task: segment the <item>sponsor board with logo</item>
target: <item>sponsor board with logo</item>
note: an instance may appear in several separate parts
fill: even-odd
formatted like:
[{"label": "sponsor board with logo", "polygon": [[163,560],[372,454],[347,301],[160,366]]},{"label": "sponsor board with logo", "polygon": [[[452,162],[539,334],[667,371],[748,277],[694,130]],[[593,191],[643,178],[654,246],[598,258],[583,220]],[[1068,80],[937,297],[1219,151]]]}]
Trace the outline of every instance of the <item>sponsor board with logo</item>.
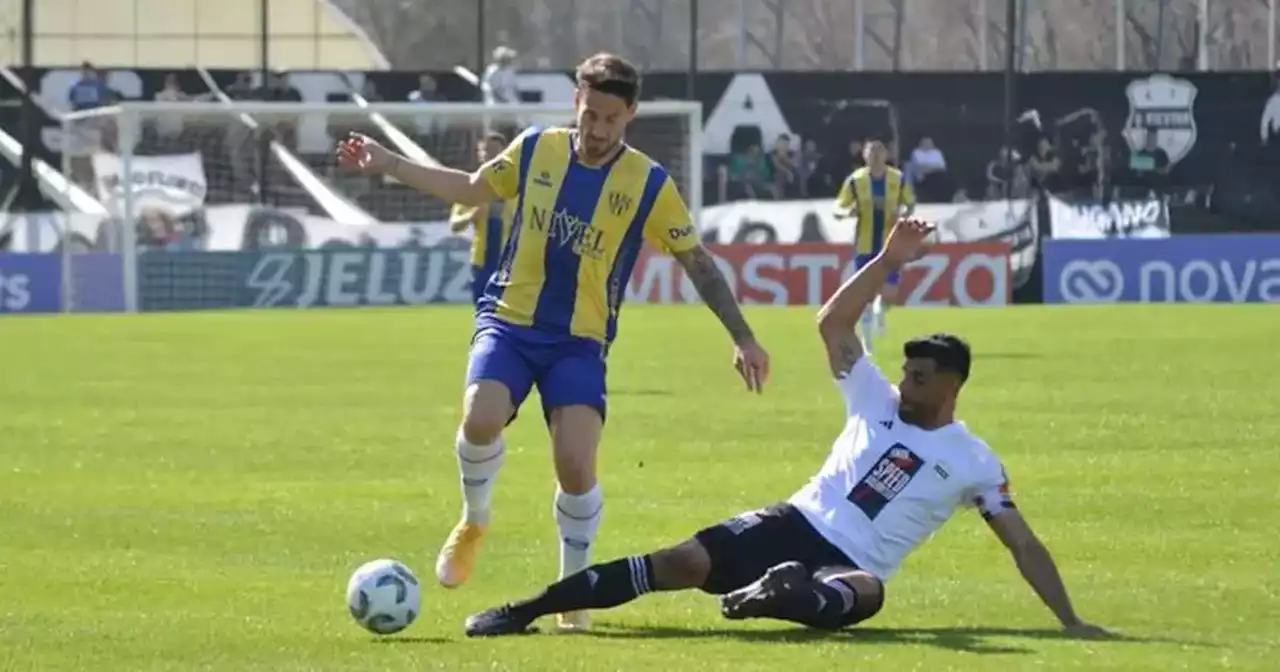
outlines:
[{"label": "sponsor board with logo", "polygon": [[1129,302],[1153,303],[1210,302],[1235,303],[1280,302],[1280,235],[1261,234],[1257,235],[1189,235],[1157,240],[1116,239],[1112,240],[1050,240],[1044,245],[1044,303],[1106,303]]},{"label": "sponsor board with logo", "polygon": [[143,310],[185,310],[209,308],[296,308],[409,305],[470,302],[471,270],[468,251],[459,247],[418,247],[414,248],[216,253],[184,253],[150,254],[140,257],[140,304]]},{"label": "sponsor board with logo", "polygon": [[[854,240],[856,218],[836,218],[831,199],[810,199],[804,200],[763,202],[743,201],[703,208],[700,220],[703,239],[710,243],[755,244],[764,243],[841,243]],[[1015,199],[1008,201],[984,201],[938,204],[921,204],[916,207],[915,215],[938,225],[937,242],[946,244],[999,242],[1009,246],[1013,287],[1019,287],[1029,279],[1035,264],[1038,247],[1037,209],[1034,200]]]},{"label": "sponsor board with logo", "polygon": [[[708,245],[708,249],[739,300],[746,304],[817,305],[825,301],[854,270],[853,255],[849,246],[820,243],[801,243],[792,245],[769,244]],[[1012,275],[1008,245],[1000,243],[937,244],[923,257],[903,268],[898,295],[898,302],[912,306],[999,306],[1009,304],[1012,290]],[[640,303],[692,303],[700,300],[696,290],[674,259],[647,249],[639,258],[626,295],[628,301]]]},{"label": "sponsor board with logo", "polygon": [[40,313],[59,312],[62,307],[62,267],[59,255],[47,254],[0,254],[0,314],[23,313]]}]

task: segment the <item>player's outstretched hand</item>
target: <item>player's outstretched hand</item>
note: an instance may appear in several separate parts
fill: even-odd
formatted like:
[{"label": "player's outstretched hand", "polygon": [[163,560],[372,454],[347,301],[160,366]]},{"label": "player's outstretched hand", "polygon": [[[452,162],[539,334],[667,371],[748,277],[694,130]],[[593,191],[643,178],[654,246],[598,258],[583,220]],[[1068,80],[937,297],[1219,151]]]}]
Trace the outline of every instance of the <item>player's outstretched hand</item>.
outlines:
[{"label": "player's outstretched hand", "polygon": [[745,343],[735,345],[734,354],[734,366],[746,384],[749,391],[761,393],[769,375],[769,355],[755,340]]},{"label": "player's outstretched hand", "polygon": [[926,240],[934,233],[934,226],[918,219],[910,218],[902,218],[896,223],[884,244],[882,256],[893,265],[900,266],[915,260],[924,251]]},{"label": "player's outstretched hand", "polygon": [[1115,634],[1099,626],[1083,622],[1080,622],[1064,628],[1064,634],[1075,639],[1087,639],[1092,640],[1107,639],[1115,637]]},{"label": "player's outstretched hand", "polygon": [[394,162],[394,156],[390,151],[368,136],[352,132],[345,140],[339,142],[335,151],[335,155],[339,165],[344,168],[367,174],[381,174],[390,168]]}]

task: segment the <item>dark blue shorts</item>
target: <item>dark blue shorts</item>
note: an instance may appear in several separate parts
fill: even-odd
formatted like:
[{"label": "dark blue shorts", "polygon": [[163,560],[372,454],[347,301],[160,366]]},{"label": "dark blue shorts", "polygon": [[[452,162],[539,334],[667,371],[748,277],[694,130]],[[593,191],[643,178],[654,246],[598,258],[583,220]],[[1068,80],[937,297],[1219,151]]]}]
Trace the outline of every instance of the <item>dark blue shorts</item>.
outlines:
[{"label": "dark blue shorts", "polygon": [[508,324],[485,314],[477,320],[477,328],[472,341],[466,378],[467,387],[481,380],[492,380],[504,384],[510,392],[513,406],[518,410],[535,385],[541,397],[544,416],[549,419],[551,410],[564,406],[585,405],[596,409],[604,420],[606,416],[606,365],[601,344],[590,339],[550,334],[530,328]]},{"label": "dark blue shorts", "polygon": [[[875,258],[876,254],[860,254],[855,257],[856,268],[860,269],[870,262]],[[899,283],[899,271],[893,271],[887,276],[886,284],[892,286],[897,286]]]},{"label": "dark blue shorts", "polygon": [[491,267],[472,265],[472,280],[471,287],[473,298],[473,306],[479,307],[481,299],[484,295],[489,280],[496,269]]}]

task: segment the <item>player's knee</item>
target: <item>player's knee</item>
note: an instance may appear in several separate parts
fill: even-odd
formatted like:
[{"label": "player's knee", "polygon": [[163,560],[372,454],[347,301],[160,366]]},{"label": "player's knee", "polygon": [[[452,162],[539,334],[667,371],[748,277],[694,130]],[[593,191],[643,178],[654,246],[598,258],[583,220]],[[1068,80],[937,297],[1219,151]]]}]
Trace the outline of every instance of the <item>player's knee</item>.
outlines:
[{"label": "player's knee", "polygon": [[497,439],[510,419],[513,412],[509,393],[505,386],[495,381],[483,380],[472,385],[467,389],[464,401],[464,415],[462,425],[462,433],[468,442],[479,445],[490,444]]},{"label": "player's knee", "polygon": [[602,428],[601,418],[595,409],[580,404],[553,409],[548,416],[552,437],[556,474],[562,490],[575,494],[587,492],[596,485],[596,455]]},{"label": "player's knee", "polygon": [[695,539],[691,539],[676,546],[656,552],[651,555],[656,586],[660,590],[680,590],[701,587],[707,580],[711,567],[711,558],[705,548]]},{"label": "player's knee", "polygon": [[874,616],[882,609],[884,602],[884,583],[866,571],[854,570],[825,577],[819,580],[852,594],[852,604],[841,623],[841,627],[867,620]]}]

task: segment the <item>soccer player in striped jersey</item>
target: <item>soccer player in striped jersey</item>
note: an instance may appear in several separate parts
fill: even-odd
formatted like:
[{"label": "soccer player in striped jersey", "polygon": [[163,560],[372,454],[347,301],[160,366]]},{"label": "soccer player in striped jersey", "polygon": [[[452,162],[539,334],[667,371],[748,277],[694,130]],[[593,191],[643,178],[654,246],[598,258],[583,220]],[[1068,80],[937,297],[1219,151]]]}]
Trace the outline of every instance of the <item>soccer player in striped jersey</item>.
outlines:
[{"label": "soccer player in striped jersey", "polygon": [[[636,112],[641,80],[635,67],[617,55],[597,54],[576,68],[575,127],[525,131],[502,153],[473,173],[416,164],[357,134],[336,149],[340,163],[363,171],[389,174],[407,185],[452,202],[477,204],[516,198],[518,211],[498,266],[480,302],[467,372],[463,419],[455,441],[464,497],[463,515],[437,556],[437,579],[448,588],[467,580],[489,522],[492,486],[504,456],[501,434],[534,386],[538,388],[552,441],[558,486],[553,505],[560,538],[560,577],[567,577],[587,567],[601,517],[602,496],[596,473],[596,454],[606,414],[605,358],[617,333],[619,312],[630,275],[645,240],[677,259],[705,302],[725,326],[734,342],[734,364],[750,390],[760,391],[768,376],[769,356],[757,342],[724,278],[703,246],[689,212],[668,173],[661,165],[623,142],[623,133]],[[570,629],[586,627],[586,613],[561,613],[559,626]]]},{"label": "soccer player in striped jersey", "polygon": [[[516,199],[474,205],[455,203],[450,214],[450,225],[453,233],[460,233],[469,228],[474,228],[471,252],[473,303],[478,309],[489,280],[497,269],[499,259],[511,227],[517,203]],[[478,143],[476,148],[479,165],[483,165],[501,154],[507,144],[505,137],[499,132],[490,132]]]},{"label": "soccer player in striped jersey", "polygon": [[[864,144],[864,159],[867,164],[849,175],[842,184],[836,199],[836,217],[856,217],[855,248],[855,263],[860,268],[870,262],[880,251],[891,226],[901,216],[909,216],[914,210],[915,196],[911,185],[902,172],[888,164],[889,154],[883,142],[873,139]],[[899,278],[896,270],[889,277],[882,291],[862,318],[863,322],[862,336],[864,348],[870,351],[875,337],[883,334],[889,305],[895,300]]]}]

